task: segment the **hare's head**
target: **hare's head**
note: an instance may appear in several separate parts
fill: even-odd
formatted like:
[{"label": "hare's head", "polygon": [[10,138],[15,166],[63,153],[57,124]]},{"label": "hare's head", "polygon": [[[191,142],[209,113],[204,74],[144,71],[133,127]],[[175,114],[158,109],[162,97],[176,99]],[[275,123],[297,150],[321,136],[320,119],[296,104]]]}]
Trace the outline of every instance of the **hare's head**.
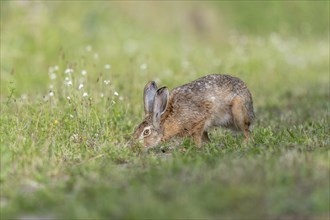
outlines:
[{"label": "hare's head", "polygon": [[143,99],[144,101],[144,105],[145,117],[143,121],[135,130],[133,138],[137,141],[142,142],[144,147],[153,147],[160,143],[163,136],[163,127],[161,121],[161,117],[165,112],[167,108],[168,104],[169,96],[169,90],[165,87],[158,89],[156,83],[153,81],[147,84],[144,89],[144,95]]}]

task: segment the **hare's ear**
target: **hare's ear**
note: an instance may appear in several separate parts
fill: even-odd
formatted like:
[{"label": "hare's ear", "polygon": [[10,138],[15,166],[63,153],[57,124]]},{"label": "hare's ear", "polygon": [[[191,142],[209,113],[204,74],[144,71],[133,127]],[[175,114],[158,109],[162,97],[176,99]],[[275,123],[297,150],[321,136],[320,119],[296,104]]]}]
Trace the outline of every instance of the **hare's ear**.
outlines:
[{"label": "hare's ear", "polygon": [[144,89],[143,99],[144,101],[144,110],[146,115],[152,113],[153,109],[155,95],[157,90],[157,86],[155,82],[154,81],[150,81],[152,82],[147,83]]},{"label": "hare's ear", "polygon": [[161,87],[163,88],[158,89],[155,96],[153,110],[153,124],[155,127],[159,127],[161,115],[163,115],[167,108],[168,104],[169,96],[169,92],[167,88],[168,87]]}]

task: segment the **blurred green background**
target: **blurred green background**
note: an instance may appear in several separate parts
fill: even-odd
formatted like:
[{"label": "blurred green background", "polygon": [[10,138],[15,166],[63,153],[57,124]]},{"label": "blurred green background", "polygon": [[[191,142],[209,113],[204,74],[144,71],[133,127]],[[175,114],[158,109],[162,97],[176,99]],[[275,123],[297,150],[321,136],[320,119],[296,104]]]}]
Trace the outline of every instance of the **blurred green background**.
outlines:
[{"label": "blurred green background", "polygon": [[[320,58],[320,63],[328,57],[322,56],[292,54],[285,50],[294,49],[298,54],[304,50],[299,43],[304,42],[302,47],[315,47],[311,52],[328,54],[329,12],[328,1],[314,1],[282,2],[278,1],[264,2],[254,1],[216,2],[104,2],[56,1],[52,2],[26,1],[2,1],[1,6],[1,47],[2,98],[6,94],[8,81],[13,81],[18,84],[17,89],[19,93],[30,91],[45,89],[48,77],[46,73],[50,65],[59,65],[61,55],[65,54],[66,60],[72,62],[81,59],[82,53],[89,44],[92,48],[92,53],[99,53],[99,63],[110,63],[112,67],[111,72],[112,76],[123,75],[133,77],[141,83],[153,78],[160,78],[170,85],[175,84],[176,76],[202,74],[213,72],[233,72],[233,74],[255,74],[276,71],[278,75],[288,75],[297,72],[287,68],[279,69],[275,63],[271,64],[273,56],[287,55],[288,62],[308,62]],[[253,66],[244,66],[245,60],[254,56],[257,64],[259,58],[257,52],[270,58]],[[139,75],[140,65],[145,63],[148,67],[145,75]],[[270,40],[275,48],[265,48],[265,51],[257,51]],[[230,60],[229,56],[238,56],[231,51],[236,47],[241,56]],[[275,66],[270,70],[266,68],[267,64]],[[318,70],[309,75],[320,74]],[[164,72],[175,77],[165,76]],[[187,81],[196,77],[187,77]],[[25,83],[28,77],[30,83]],[[123,82],[117,82],[123,87]],[[97,62],[91,59],[90,63]],[[138,88],[133,87],[136,93]]]},{"label": "blurred green background", "polygon": [[[329,211],[329,1],[92,1],[1,1],[1,140],[1,195],[0,200],[1,218],[154,218],[305,219],[329,219]],[[234,137],[221,129],[211,133],[212,143],[199,150],[186,139],[180,144],[164,144],[165,154],[158,148],[146,154],[132,151],[128,143],[134,128],[143,118],[142,90],[147,81],[152,80],[171,89],[209,73],[228,73],[239,77],[245,81],[253,94],[256,116],[253,142],[244,147],[241,136]]]}]

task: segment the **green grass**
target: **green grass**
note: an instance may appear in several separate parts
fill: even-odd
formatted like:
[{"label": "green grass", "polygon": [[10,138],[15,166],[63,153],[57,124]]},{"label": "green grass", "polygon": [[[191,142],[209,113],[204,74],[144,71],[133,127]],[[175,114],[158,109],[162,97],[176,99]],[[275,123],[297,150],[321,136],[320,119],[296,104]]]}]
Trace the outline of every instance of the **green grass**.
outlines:
[{"label": "green grass", "polygon": [[[0,176],[1,190],[0,203],[1,219],[48,218],[73,218],[178,219],[329,219],[329,148],[330,144],[329,101],[329,3],[325,1],[311,2],[272,2],[268,4],[261,2],[208,2],[109,2],[33,2],[1,1],[1,127],[0,134],[1,172]],[[242,136],[232,136],[230,132],[219,128],[211,133],[212,142],[198,150],[189,139],[175,140],[145,152],[130,148],[130,140],[133,130],[143,118],[142,90],[147,81],[155,80],[160,84],[173,88],[209,73],[229,73],[244,79],[253,94],[256,117],[253,133],[254,141],[244,145]],[[73,69],[73,73],[66,74],[66,69]]]}]

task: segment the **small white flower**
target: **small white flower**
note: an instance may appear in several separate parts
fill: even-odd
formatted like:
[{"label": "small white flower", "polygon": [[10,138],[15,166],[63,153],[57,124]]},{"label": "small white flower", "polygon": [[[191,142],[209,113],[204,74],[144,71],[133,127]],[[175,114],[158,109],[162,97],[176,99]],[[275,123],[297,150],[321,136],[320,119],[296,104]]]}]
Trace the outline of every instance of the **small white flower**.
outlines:
[{"label": "small white flower", "polygon": [[112,104],[116,104],[117,103],[113,100],[112,99]]},{"label": "small white flower", "polygon": [[60,69],[59,68],[56,64],[53,68],[55,72],[56,71]]},{"label": "small white flower", "polygon": [[26,98],[27,100],[27,94],[22,94],[21,97],[21,99],[25,100]]},{"label": "small white flower", "polygon": [[74,142],[74,143],[78,143],[80,138],[79,139],[79,135],[77,134],[73,134],[70,138],[70,140]]},{"label": "small white flower", "polygon": [[116,96],[120,95],[115,91],[114,94]]},{"label": "small white flower", "polygon": [[50,91],[49,94],[50,97],[54,96],[54,92]]},{"label": "small white flower", "polygon": [[65,77],[65,81],[69,81],[69,77]]},{"label": "small white flower", "polygon": [[67,69],[66,69],[64,73],[66,74],[70,74],[74,72],[74,70],[69,68]]},{"label": "small white flower", "polygon": [[70,118],[74,118],[75,117],[71,114],[70,113]]},{"label": "small white flower", "polygon": [[106,69],[110,69],[111,67],[111,65],[109,64],[105,64],[104,68]]},{"label": "small white flower", "polygon": [[87,71],[86,70],[82,70],[81,73],[82,75],[86,75],[87,73]]},{"label": "small white flower", "polygon": [[144,63],[140,65],[140,69],[142,70],[146,70],[147,68],[147,64]]},{"label": "small white flower", "polygon": [[71,97],[69,96],[66,97],[68,98],[66,99],[71,100]]},{"label": "small white flower", "polygon": [[124,99],[121,95],[119,98],[120,101],[123,101]]},{"label": "small white flower", "polygon": [[85,49],[85,50],[89,52],[92,51],[92,46],[91,45],[87,45]]},{"label": "small white flower", "polygon": [[80,84],[78,88],[79,91],[81,89],[85,86],[82,84]]},{"label": "small white flower", "polygon": [[55,80],[57,76],[55,73],[51,73],[50,78],[51,80]]},{"label": "small white flower", "polygon": [[67,82],[66,80],[65,85],[70,86],[72,86],[72,81],[70,80],[68,81]]},{"label": "small white flower", "polygon": [[100,97],[103,98],[104,96],[103,92],[102,94],[101,92]]},{"label": "small white flower", "polygon": [[83,97],[87,97],[88,95],[87,91],[86,93],[85,91],[83,94]]},{"label": "small white flower", "polygon": [[110,82],[110,80],[104,80],[104,82],[107,86]]}]

